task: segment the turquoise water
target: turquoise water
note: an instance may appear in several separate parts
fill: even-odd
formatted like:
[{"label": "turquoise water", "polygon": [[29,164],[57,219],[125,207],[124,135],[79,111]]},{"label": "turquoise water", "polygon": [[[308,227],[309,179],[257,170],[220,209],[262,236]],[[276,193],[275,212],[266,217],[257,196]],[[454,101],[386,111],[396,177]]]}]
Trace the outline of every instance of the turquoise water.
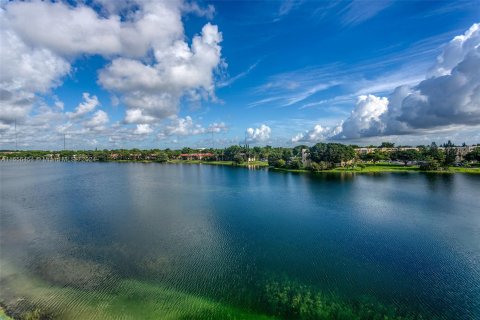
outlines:
[{"label": "turquoise water", "polygon": [[123,163],[0,163],[0,241],[0,303],[16,317],[36,309],[60,319],[151,318],[256,318],[265,317],[314,319],[323,317],[368,318],[365,310],[397,317],[433,319],[480,319],[480,176],[461,174],[388,173],[384,174],[297,174],[221,166]]}]

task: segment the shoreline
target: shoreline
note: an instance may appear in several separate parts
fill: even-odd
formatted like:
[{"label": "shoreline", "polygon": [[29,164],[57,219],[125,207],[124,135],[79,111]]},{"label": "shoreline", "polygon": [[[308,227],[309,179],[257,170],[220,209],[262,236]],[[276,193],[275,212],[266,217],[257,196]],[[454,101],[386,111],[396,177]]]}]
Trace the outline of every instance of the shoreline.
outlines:
[{"label": "shoreline", "polygon": [[[407,172],[420,173],[451,174],[457,173],[474,174],[480,174],[480,167],[450,167],[446,170],[438,170],[434,171],[420,170],[419,166],[406,166],[402,165],[385,163],[371,164],[365,164],[365,168],[338,167],[320,171],[313,171],[306,169],[298,169],[280,168],[269,166],[267,162],[263,161],[247,162],[239,164],[235,163],[232,161],[214,161],[192,160],[170,160],[163,162],[152,160],[109,160],[107,161],[67,161],[70,162],[92,162],[115,163],[145,163],[182,164],[199,164],[248,168],[267,168],[272,171],[283,172],[310,174],[335,173],[357,173],[361,174],[372,173],[403,173]],[[28,160],[26,161],[17,161],[19,162],[42,161],[44,160]],[[62,161],[47,161],[50,162],[64,162]],[[9,162],[17,162],[15,161],[6,161]]]},{"label": "shoreline", "polygon": [[[242,164],[236,164],[231,161],[211,161],[189,160],[175,160],[166,162],[169,164],[179,164],[177,163],[193,164],[222,165],[236,167],[249,167],[268,168],[269,170],[281,172],[302,173],[309,173],[313,174],[324,173],[387,173],[396,172],[400,173],[404,172],[425,173],[450,174],[457,173],[480,174],[480,167],[467,168],[463,167],[449,167],[448,170],[442,170],[432,171],[420,170],[419,166],[409,166],[386,164],[367,164],[365,168],[362,169],[358,168],[342,168],[342,167],[315,172],[307,169],[295,169],[271,167],[267,162],[246,163]],[[260,165],[256,164],[260,163]]]}]

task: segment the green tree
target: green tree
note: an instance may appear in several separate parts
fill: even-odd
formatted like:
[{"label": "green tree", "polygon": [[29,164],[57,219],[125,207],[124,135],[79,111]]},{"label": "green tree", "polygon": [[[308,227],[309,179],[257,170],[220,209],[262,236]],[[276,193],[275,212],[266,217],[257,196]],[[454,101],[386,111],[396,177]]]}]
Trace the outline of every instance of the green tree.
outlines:
[{"label": "green tree", "polygon": [[375,164],[376,163],[383,160],[385,160],[389,157],[386,154],[386,153],[379,151],[381,150],[376,149],[373,153],[368,154],[368,158]]},{"label": "green tree", "polygon": [[445,152],[444,154],[443,150],[439,149],[435,142],[432,142],[430,146],[426,148],[425,149],[424,153],[425,151],[424,157],[426,161],[428,161],[428,157],[432,158],[438,162],[438,163],[443,164],[445,159]]},{"label": "green tree", "polygon": [[233,161],[234,161],[235,156],[241,153],[243,149],[240,146],[234,145],[225,149],[224,154],[224,160]]},{"label": "green tree", "polygon": [[480,161],[480,147],[477,147],[471,151],[470,152],[466,154],[465,159],[469,161]]},{"label": "green tree", "polygon": [[420,165],[420,169],[426,171],[435,171],[440,169],[441,165],[441,163],[437,160],[434,158],[430,156],[427,156],[425,163],[424,163]]},{"label": "green tree", "polygon": [[285,162],[289,162],[292,157],[292,150],[288,148],[284,148],[282,151],[282,158]]},{"label": "green tree", "polygon": [[282,159],[279,159],[276,161],[274,166],[278,168],[282,168],[286,167],[286,161]]},{"label": "green tree", "polygon": [[237,154],[233,157],[233,161],[237,164],[242,164],[246,161],[245,160],[244,156],[239,153]]},{"label": "green tree", "polygon": [[405,167],[410,161],[417,161],[421,159],[421,155],[420,154],[417,150],[413,149],[410,149],[406,150],[400,150],[393,153],[392,152],[391,159],[394,160],[398,160],[404,162]]},{"label": "green tree", "polygon": [[161,151],[157,153],[156,160],[157,162],[161,162],[163,163],[168,161],[169,159],[169,158],[166,152]]},{"label": "green tree", "polygon": [[302,150],[304,149],[308,149],[308,146],[304,145],[301,145],[294,147],[292,150],[293,157],[294,156],[300,157],[302,154]]},{"label": "green tree", "polygon": [[275,167],[277,163],[277,161],[281,159],[281,155],[277,153],[270,153],[268,158],[268,162],[269,166],[271,166]]},{"label": "green tree", "polygon": [[293,160],[288,163],[288,167],[291,169],[302,169],[303,167],[303,166],[302,162],[298,159],[295,159]]},{"label": "green tree", "polygon": [[382,142],[380,146],[380,148],[394,148],[394,145],[396,144],[389,142]]},{"label": "green tree", "polygon": [[353,160],[355,157],[355,151],[353,147],[337,143],[329,143],[327,144],[323,143],[319,143],[310,148],[310,159],[313,161],[318,163],[322,161],[327,162],[332,165],[337,164],[341,164],[347,161]]},{"label": "green tree", "polygon": [[453,164],[456,161],[457,151],[454,144],[449,140],[448,141],[444,146],[445,148],[445,153],[444,164],[445,166],[449,166]]}]

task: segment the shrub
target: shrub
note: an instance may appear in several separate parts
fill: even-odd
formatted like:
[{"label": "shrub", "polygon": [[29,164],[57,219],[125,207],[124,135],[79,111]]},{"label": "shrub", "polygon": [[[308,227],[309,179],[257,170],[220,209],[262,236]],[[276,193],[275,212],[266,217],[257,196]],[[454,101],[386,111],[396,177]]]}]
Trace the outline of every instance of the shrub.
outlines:
[{"label": "shrub", "polygon": [[275,163],[275,167],[280,168],[284,168],[286,165],[286,161],[282,159],[278,159]]},{"label": "shrub", "polygon": [[301,161],[297,159],[293,160],[289,163],[289,168],[292,169],[302,169],[303,167],[303,165]]},{"label": "shrub", "polygon": [[233,161],[237,164],[241,164],[245,162],[245,160],[243,156],[239,154],[236,154],[233,159]]}]

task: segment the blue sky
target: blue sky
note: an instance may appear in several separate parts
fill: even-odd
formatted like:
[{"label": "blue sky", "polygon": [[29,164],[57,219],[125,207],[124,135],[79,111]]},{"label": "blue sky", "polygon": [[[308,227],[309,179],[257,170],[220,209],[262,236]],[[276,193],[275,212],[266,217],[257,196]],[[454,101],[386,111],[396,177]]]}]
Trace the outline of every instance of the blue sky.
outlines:
[{"label": "blue sky", "polygon": [[168,2],[95,0],[59,2],[1,2],[2,41],[0,55],[2,66],[0,113],[0,149],[15,148],[15,122],[17,126],[17,142],[20,148],[62,148],[65,134],[71,148],[118,148],[122,147],[163,148],[226,146],[248,140],[250,144],[288,146],[302,143],[309,144],[324,141],[364,144],[392,141],[398,144],[420,144],[451,139],[458,143],[480,143],[480,37],[479,32],[480,6],[478,1],[239,1]]}]

